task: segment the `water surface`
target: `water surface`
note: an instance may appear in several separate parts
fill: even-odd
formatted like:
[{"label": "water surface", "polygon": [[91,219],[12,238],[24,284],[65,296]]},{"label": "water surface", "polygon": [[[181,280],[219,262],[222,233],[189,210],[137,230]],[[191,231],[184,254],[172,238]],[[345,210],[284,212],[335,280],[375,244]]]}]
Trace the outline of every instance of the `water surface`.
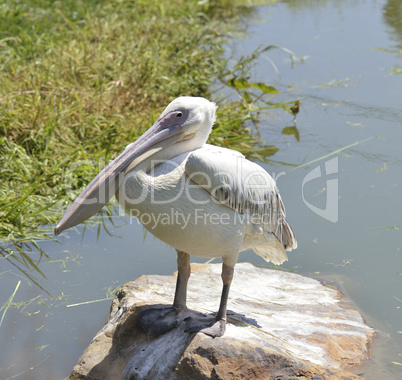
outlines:
[{"label": "water surface", "polygon": [[[239,54],[251,53],[256,47],[273,43],[291,49],[303,60],[292,67],[283,53],[268,53],[269,58],[277,65],[280,76],[273,84],[291,96],[303,98],[303,107],[294,124],[284,115],[273,115],[260,126],[260,132],[267,143],[276,145],[281,150],[272,158],[277,162],[267,166],[267,170],[287,173],[278,179],[278,184],[287,208],[289,218],[297,234],[299,246],[284,267],[298,272],[337,280],[361,310],[366,319],[389,338],[387,346],[393,348],[383,357],[382,368],[390,376],[401,376],[401,368],[391,362],[401,362],[402,344],[402,269],[401,246],[402,124],[402,75],[394,75],[392,70],[402,64],[402,3],[395,1],[322,1],[281,2],[274,6],[259,8],[259,21],[248,28],[250,39],[237,44],[235,48]],[[269,60],[262,59],[254,71],[254,81],[275,77],[275,71]],[[324,209],[336,182],[338,189],[338,200],[330,203],[326,214],[317,215],[307,204]],[[284,126],[296,126],[300,137],[299,143],[294,136],[283,136]],[[322,160],[293,171],[283,163],[296,164],[306,163],[324,156]],[[303,184],[303,180],[319,165],[322,176]],[[326,176],[325,162],[333,169],[337,159],[338,171]],[[353,147],[343,149],[357,142]]]}]

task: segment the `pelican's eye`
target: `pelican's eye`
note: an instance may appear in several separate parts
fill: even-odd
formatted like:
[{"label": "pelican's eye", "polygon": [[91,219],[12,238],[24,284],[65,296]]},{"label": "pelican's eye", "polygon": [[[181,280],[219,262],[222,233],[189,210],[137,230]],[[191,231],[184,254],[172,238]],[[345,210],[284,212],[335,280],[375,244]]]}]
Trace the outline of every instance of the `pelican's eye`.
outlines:
[{"label": "pelican's eye", "polygon": [[179,118],[181,118],[183,115],[183,113],[179,111],[179,112],[176,113],[176,117]]}]

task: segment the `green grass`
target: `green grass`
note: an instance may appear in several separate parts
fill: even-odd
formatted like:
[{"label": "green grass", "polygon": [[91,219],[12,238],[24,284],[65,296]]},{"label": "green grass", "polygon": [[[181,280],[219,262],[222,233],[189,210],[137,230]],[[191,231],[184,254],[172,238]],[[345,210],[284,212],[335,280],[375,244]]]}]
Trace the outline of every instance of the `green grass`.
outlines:
[{"label": "green grass", "polygon": [[[231,66],[223,57],[223,46],[235,29],[236,21],[251,11],[247,8],[225,0],[203,1],[189,0],[153,0],[67,1],[35,0],[25,1],[3,0],[0,7],[0,240],[17,243],[22,251],[25,243],[52,237],[49,227],[58,221],[65,206],[73,200],[104,164],[145,131],[169,102],[179,95],[204,96],[219,102],[218,121],[211,139],[212,143],[233,148],[260,159],[275,153],[276,148],[261,145],[256,134],[250,132],[250,128],[258,122],[259,102],[265,101],[265,110],[289,105],[272,103],[276,90],[267,84],[250,82],[248,69],[263,49]],[[220,81],[239,95],[237,101],[216,98],[210,92],[211,84]],[[3,246],[0,253],[4,256],[9,253]]]}]

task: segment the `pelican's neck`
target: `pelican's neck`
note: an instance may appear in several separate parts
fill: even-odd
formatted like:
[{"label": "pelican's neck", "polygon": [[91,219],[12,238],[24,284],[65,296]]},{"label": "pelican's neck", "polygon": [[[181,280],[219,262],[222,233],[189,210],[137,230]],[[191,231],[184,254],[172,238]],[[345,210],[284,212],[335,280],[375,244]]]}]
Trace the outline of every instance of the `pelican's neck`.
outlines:
[{"label": "pelican's neck", "polygon": [[191,139],[182,141],[169,146],[164,149],[157,148],[159,149],[157,151],[152,153],[139,164],[135,167],[134,171],[141,171],[147,173],[151,168],[168,161],[173,159],[178,156],[184,153],[188,153],[200,148],[205,145],[208,135],[201,137],[197,136]]}]

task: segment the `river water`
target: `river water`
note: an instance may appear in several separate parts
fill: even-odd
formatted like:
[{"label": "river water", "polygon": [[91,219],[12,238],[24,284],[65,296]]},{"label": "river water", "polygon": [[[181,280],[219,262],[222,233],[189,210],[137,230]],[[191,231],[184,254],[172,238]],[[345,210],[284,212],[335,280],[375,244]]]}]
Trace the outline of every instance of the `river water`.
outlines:
[{"label": "river water", "polygon": [[[273,44],[295,52],[293,59],[283,50],[268,50],[253,68],[253,80],[272,84],[282,93],[272,101],[302,99],[300,111],[294,122],[290,114],[275,111],[265,116],[258,128],[263,141],[280,149],[264,167],[275,176],[300,248],[289,253],[289,261],[282,266],[286,269],[335,283],[350,297],[369,324],[379,332],[370,363],[357,371],[368,379],[396,379],[402,376],[402,352],[402,258],[401,254],[402,168],[402,74],[396,74],[402,67],[402,1],[346,0],[301,1],[279,1],[275,4],[254,8],[249,18],[246,36],[228,47],[228,55],[250,55],[256,48]],[[36,270],[28,260],[19,262],[0,260],[0,305],[4,304],[21,281],[13,301],[15,307],[8,309],[0,329],[0,379],[53,379],[66,377],[87,345],[106,320],[110,303],[110,292],[119,285],[145,274],[170,274],[176,270],[175,251],[143,231],[136,221],[117,216],[104,221],[104,227],[89,225],[65,233],[55,242],[40,242],[41,252],[34,250],[28,255],[38,265]],[[267,264],[252,252],[244,252],[238,260],[260,265]],[[195,263],[206,260],[194,258]]]}]

